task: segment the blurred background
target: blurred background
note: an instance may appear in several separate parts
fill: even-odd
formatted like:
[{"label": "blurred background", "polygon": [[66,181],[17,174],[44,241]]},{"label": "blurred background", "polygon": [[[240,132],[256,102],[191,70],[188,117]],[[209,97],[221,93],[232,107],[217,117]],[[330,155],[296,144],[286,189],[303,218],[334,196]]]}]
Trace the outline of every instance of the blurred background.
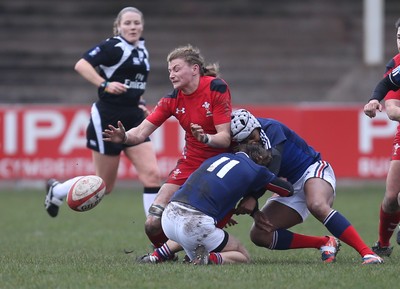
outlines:
[{"label": "blurred background", "polygon": [[[168,78],[166,57],[172,49],[189,43],[200,48],[207,63],[219,62],[222,76],[230,85],[234,107],[246,107],[256,115],[272,117],[284,122],[306,139],[332,163],[338,179],[373,180],[385,180],[393,138],[398,123],[389,120],[383,111],[374,120],[364,116],[362,109],[384,72],[385,64],[397,53],[395,21],[400,17],[400,0],[218,0],[141,0],[131,1],[67,0],[1,0],[0,5],[0,28],[2,39],[0,46],[0,181],[18,182],[37,179],[41,186],[46,178],[55,177],[60,179],[93,173],[90,151],[86,147],[85,133],[91,105],[97,98],[97,90],[74,71],[74,65],[85,51],[111,36],[114,19],[123,7],[134,6],[143,11],[145,20],[144,35],[150,56],[151,72],[144,97],[152,108],[161,97],[173,90]],[[166,175],[174,166],[183,146],[183,136],[178,124],[172,117],[152,137],[162,173]],[[125,180],[135,180],[136,172],[124,158],[118,176]]]},{"label": "blurred background", "polygon": [[[112,35],[112,23],[119,11],[125,6],[135,6],[143,12],[145,17],[145,28],[144,35],[150,55],[151,73],[145,97],[152,104],[171,90],[167,72],[166,56],[173,48],[190,43],[200,48],[207,62],[219,62],[221,69],[222,77],[230,84],[234,103],[252,103],[335,102],[365,102],[382,74],[385,63],[397,53],[394,23],[400,16],[400,0],[286,0],[282,1],[262,0],[142,0],[130,1],[68,0],[3,0],[0,4],[0,27],[2,38],[0,46],[0,87],[2,103],[90,103],[96,99],[95,89],[79,76],[73,69],[75,63],[86,50]],[[366,1],[382,5],[382,37],[382,57],[372,64],[365,63],[365,31]]]}]

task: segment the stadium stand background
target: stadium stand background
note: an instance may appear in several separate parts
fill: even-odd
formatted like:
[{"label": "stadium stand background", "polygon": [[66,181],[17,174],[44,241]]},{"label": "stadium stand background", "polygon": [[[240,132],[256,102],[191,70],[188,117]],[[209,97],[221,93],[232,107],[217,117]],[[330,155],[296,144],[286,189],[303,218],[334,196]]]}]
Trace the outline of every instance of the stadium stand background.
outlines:
[{"label": "stadium stand background", "polygon": [[167,72],[166,57],[169,51],[175,47],[190,43],[199,47],[208,62],[220,62],[222,76],[231,86],[234,103],[255,103],[272,104],[306,102],[366,102],[372,89],[383,73],[383,64],[396,53],[394,23],[400,15],[400,0],[385,0],[385,61],[377,67],[366,67],[362,60],[363,31],[362,26],[363,0],[301,0],[274,1],[270,0],[201,0],[197,1],[173,0],[102,1],[96,0],[34,0],[3,0],[0,4],[0,29],[2,37],[0,48],[0,103],[28,103],[32,104],[51,103],[90,103],[96,99],[95,88],[82,79],[72,68],[85,50],[111,35],[113,21],[120,9],[126,6],[135,6],[145,13],[145,37],[150,56],[152,70],[145,97],[150,104],[155,104],[159,98],[171,90]]}]

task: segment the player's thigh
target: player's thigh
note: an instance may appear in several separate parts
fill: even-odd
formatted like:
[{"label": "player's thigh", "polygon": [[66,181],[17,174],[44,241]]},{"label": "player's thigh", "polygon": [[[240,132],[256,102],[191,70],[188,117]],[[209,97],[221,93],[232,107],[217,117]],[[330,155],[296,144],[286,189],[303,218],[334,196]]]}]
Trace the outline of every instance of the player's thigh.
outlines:
[{"label": "player's thigh", "polygon": [[277,228],[285,228],[283,229],[289,228],[303,222],[301,215],[297,211],[292,208],[281,203],[276,201],[269,201],[263,206],[261,210],[267,217],[270,222]]},{"label": "player's thigh", "polygon": [[389,171],[388,172],[386,182],[386,187],[385,196],[383,202],[385,212],[392,212],[396,211],[399,207],[398,199],[400,190],[400,160],[392,160],[390,163]]},{"label": "player's thigh", "polygon": [[221,252],[236,251],[243,253],[245,256],[249,256],[247,250],[241,242],[241,241],[232,235],[230,234],[228,234],[228,241],[225,246],[221,251]]},{"label": "player's thigh", "polygon": [[117,176],[120,157],[119,155],[105,155],[100,153],[96,151],[92,151],[92,155],[95,167],[96,175],[100,177],[105,181],[106,185],[106,193],[110,193],[113,190]]},{"label": "player's thigh", "polygon": [[154,186],[158,186],[160,182],[160,174],[155,153],[151,142],[145,142],[135,146],[127,147],[124,152],[127,157],[135,167],[137,171],[139,177],[143,182],[148,183],[155,183]]},{"label": "player's thigh", "polygon": [[308,209],[312,212],[320,211],[329,211],[333,204],[335,196],[334,190],[330,183],[320,178],[315,177],[307,180],[304,185],[304,193]]}]

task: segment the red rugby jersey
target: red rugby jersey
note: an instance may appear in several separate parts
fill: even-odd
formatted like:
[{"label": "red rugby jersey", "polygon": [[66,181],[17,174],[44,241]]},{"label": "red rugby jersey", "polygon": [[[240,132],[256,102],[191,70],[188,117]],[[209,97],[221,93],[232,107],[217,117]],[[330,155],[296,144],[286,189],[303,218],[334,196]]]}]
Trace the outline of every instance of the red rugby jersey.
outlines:
[{"label": "red rugby jersey", "polygon": [[228,85],[221,79],[209,76],[202,76],[198,87],[196,91],[189,95],[185,95],[179,90],[175,90],[160,100],[154,110],[147,118],[147,120],[159,127],[171,116],[175,117],[185,132],[185,146],[183,154],[187,158],[192,158],[198,160],[203,160],[220,153],[228,151],[230,148],[214,148],[198,141],[192,134],[190,128],[190,123],[201,125],[205,132],[209,134],[216,134],[215,126],[226,123],[230,123],[232,109],[231,104],[231,97]]}]

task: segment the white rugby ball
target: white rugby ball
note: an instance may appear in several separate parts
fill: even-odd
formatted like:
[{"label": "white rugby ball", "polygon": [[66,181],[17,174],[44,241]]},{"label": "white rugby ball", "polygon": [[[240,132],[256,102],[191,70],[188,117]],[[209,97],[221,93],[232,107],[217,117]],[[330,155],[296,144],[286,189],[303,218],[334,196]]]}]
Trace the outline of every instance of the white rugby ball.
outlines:
[{"label": "white rugby ball", "polygon": [[67,197],[67,202],[70,208],[76,211],[82,212],[87,211],[93,208],[98,205],[104,196],[106,188],[106,185],[103,179],[95,175],[90,175],[82,177],[75,182],[69,191]]}]

